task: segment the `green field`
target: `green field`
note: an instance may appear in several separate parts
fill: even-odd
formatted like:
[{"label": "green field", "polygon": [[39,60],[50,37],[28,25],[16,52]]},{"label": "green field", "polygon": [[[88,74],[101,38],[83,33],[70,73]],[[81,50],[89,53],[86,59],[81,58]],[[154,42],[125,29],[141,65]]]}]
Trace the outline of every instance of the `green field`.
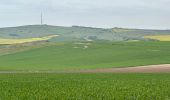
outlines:
[{"label": "green field", "polygon": [[109,42],[105,41],[101,42],[97,41],[99,42],[76,42],[66,43],[68,42],[60,43],[56,43],[56,45],[42,47],[36,48],[29,50],[24,51],[5,55],[0,56],[0,70],[18,70],[31,71],[54,70],[58,71],[63,70],[72,70],[89,69],[104,68],[121,67],[136,66],[145,65],[162,64],[166,64],[170,63],[170,42],[116,42]]},{"label": "green field", "polygon": [[0,100],[169,100],[170,98],[170,74],[0,74]]}]

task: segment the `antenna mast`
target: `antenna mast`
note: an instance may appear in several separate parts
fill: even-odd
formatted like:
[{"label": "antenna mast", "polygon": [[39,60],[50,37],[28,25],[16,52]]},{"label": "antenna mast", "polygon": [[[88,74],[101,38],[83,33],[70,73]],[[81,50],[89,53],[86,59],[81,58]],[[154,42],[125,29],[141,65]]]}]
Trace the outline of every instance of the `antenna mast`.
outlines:
[{"label": "antenna mast", "polygon": [[41,25],[43,25],[43,15],[41,11]]}]

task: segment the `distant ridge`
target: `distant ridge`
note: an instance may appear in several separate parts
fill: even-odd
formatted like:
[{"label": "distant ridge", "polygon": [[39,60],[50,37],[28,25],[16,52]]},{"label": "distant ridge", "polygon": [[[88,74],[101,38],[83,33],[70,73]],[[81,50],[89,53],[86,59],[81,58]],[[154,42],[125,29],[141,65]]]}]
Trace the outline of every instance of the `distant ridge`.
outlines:
[{"label": "distant ridge", "polygon": [[170,30],[158,30],[140,29],[121,28],[117,27],[111,28],[97,28],[93,27],[77,26],[69,26],[71,27],[61,26],[48,25],[44,24],[46,25],[27,25],[14,27],[10,27],[0,28],[0,38],[31,38],[42,37],[50,35],[60,35],[60,38],[54,39],[52,40],[59,41],[79,41],[88,39],[93,40],[101,40],[118,41],[122,41],[137,40],[141,40],[148,41],[148,39],[145,39],[144,36],[153,35],[170,35]]}]

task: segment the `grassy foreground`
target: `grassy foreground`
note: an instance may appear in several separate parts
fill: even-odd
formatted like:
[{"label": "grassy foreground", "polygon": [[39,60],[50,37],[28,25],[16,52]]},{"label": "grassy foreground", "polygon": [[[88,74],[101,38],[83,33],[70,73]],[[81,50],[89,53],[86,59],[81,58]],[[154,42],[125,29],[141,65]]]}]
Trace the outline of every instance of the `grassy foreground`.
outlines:
[{"label": "grassy foreground", "polygon": [[86,69],[107,68],[118,67],[139,66],[143,65],[164,64],[169,64],[170,62],[170,48],[169,44],[170,42],[91,42],[87,43],[75,42],[73,43],[62,43],[62,45],[55,45],[38,48],[6,55],[0,56],[0,70],[22,70],[27,71],[27,70],[31,71],[52,70],[75,70]]},{"label": "grassy foreground", "polygon": [[71,99],[78,100],[169,100],[170,98],[170,74],[0,74],[0,99],[3,100],[73,100]]}]

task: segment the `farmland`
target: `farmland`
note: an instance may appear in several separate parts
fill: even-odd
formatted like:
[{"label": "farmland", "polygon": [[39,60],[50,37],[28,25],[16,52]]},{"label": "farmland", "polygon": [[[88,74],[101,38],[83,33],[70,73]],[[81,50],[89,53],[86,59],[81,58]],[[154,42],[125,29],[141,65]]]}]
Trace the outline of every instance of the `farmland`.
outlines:
[{"label": "farmland", "polygon": [[52,38],[59,36],[57,35],[50,35],[52,36],[48,36],[39,38],[34,38],[20,39],[3,39],[5,38],[0,39],[0,44],[18,44],[31,42],[42,41],[48,40]]},{"label": "farmland", "polygon": [[153,39],[161,41],[170,41],[170,35],[156,35],[154,36],[145,36],[145,38]]},{"label": "farmland", "polygon": [[147,65],[162,64],[169,64],[170,58],[170,49],[169,42],[115,42],[99,41],[97,42],[78,42],[66,43],[68,42],[62,43],[56,43],[56,45],[49,46],[45,46],[38,48],[34,48],[30,50],[27,50],[20,52],[0,56],[0,69],[3,70],[11,70],[38,71],[45,71],[54,70],[58,71],[65,70],[75,70],[105,68],[122,67]]},{"label": "farmland", "polygon": [[24,100],[34,100],[32,99],[39,100],[56,100],[54,99],[63,100],[73,99],[75,100],[79,99],[84,100],[91,99],[95,100],[102,99],[107,100],[111,99],[120,100],[151,100],[149,99],[156,100],[166,100],[170,99],[170,78],[169,80],[170,74],[0,74],[0,99],[5,100]]},{"label": "farmland", "polygon": [[[7,28],[0,28],[0,91],[0,100],[170,100],[170,76],[168,68],[170,69],[170,41],[166,41],[170,38],[165,36],[169,36],[170,30],[155,30],[135,29],[113,28],[108,29],[87,27],[78,26],[66,27],[43,25],[32,25],[28,26],[24,26]],[[164,67],[160,72],[158,68],[161,68]]]}]

